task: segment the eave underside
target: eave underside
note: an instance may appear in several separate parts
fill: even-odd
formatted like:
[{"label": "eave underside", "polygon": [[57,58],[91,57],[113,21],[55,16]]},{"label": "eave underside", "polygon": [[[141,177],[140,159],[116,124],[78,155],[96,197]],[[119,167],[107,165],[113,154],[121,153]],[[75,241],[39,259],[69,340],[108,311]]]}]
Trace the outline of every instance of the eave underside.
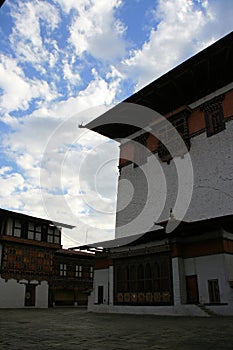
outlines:
[{"label": "eave underside", "polygon": [[[124,138],[140,130],[135,125],[133,115],[129,119],[129,124],[125,124],[125,117],[127,110],[127,106],[124,106],[124,102],[136,104],[149,108],[163,115],[176,111],[179,107],[188,105],[220,89],[233,81],[233,31],[231,33],[178,66],[151,83],[115,107],[89,123],[85,127],[112,139],[119,139]],[[144,127],[148,126],[148,118],[146,118]]]}]

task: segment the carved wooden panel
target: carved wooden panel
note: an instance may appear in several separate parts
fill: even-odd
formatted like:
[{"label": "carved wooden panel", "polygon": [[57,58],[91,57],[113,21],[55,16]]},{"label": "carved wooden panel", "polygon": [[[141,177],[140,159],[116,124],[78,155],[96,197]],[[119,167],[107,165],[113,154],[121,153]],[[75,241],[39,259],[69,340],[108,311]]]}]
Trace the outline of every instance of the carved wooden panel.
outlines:
[{"label": "carved wooden panel", "polygon": [[23,279],[34,280],[32,279],[40,280],[44,279],[48,280],[52,273],[53,265],[53,253],[52,251],[30,246],[12,245],[6,244],[3,249],[2,268],[2,277],[6,279],[13,278],[18,279]]}]

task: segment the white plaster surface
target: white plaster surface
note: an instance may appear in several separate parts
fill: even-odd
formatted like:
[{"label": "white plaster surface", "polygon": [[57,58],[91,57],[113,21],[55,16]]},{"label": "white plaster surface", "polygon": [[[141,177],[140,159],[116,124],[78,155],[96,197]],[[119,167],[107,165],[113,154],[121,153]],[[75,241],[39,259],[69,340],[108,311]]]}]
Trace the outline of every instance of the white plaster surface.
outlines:
[{"label": "white plaster surface", "polygon": [[[25,286],[26,280],[21,280],[21,283],[17,283],[17,281],[13,279],[9,279],[6,283],[4,279],[0,278],[0,308],[24,308],[25,296]],[[39,285],[37,285],[36,290],[36,301],[35,308],[48,308],[48,284],[45,280]]]},{"label": "white plaster surface", "polygon": [[233,289],[230,288],[229,281],[229,276],[227,272],[227,267],[226,263],[229,257],[228,254],[218,254],[214,255],[206,256],[184,259],[185,273],[186,276],[191,275],[197,275],[198,282],[199,296],[199,300],[201,304],[209,303],[208,280],[213,279],[218,279],[220,295],[220,299],[221,303],[227,303],[229,307],[233,306]]},{"label": "white plaster surface", "polygon": [[9,279],[6,283],[4,279],[0,278],[0,308],[23,308],[24,306],[25,289],[25,285],[23,284],[17,283],[17,281],[13,279]]},{"label": "white plaster surface", "polygon": [[94,291],[94,303],[98,303],[98,288],[99,286],[103,286],[104,290],[104,296],[103,294],[104,304],[108,304],[109,302],[109,293],[108,289],[109,285],[109,269],[101,269],[99,270],[95,270],[94,273],[94,279],[93,283]]},{"label": "white plaster surface", "polygon": [[[181,200],[175,215],[176,219],[181,219],[179,209],[184,206],[185,196],[190,189],[189,182],[189,173],[184,171],[188,166],[188,157],[180,158],[176,158],[177,169],[173,160],[169,164],[161,162],[157,155],[152,155],[147,158],[147,163],[139,167],[134,168],[132,164],[122,168],[118,188],[118,211],[116,219],[116,238],[145,232],[153,228],[154,222],[166,221],[169,217],[170,209],[175,207],[176,198],[177,198],[178,183],[177,168],[183,178],[183,186],[179,190],[181,193]],[[233,200],[233,121],[226,122],[226,130],[207,138],[206,133],[204,133],[191,139],[191,144],[190,155],[192,162],[194,178],[193,191],[190,206],[187,202],[187,211],[182,220],[193,221],[225,215],[232,214]],[[125,181],[130,181],[129,192],[132,193],[132,185],[134,190],[130,202]],[[119,211],[128,200],[129,203],[123,210]],[[179,168],[180,163],[184,165]]]},{"label": "white plaster surface", "polygon": [[183,259],[179,257],[174,257],[176,258],[172,258],[172,264],[173,284],[173,293],[174,305],[184,304],[186,301],[186,288],[184,272],[184,263]]},{"label": "white plaster surface", "polygon": [[36,303],[35,307],[40,308],[47,308],[48,306],[48,283],[46,281],[42,281],[40,285],[37,285],[36,290]]}]

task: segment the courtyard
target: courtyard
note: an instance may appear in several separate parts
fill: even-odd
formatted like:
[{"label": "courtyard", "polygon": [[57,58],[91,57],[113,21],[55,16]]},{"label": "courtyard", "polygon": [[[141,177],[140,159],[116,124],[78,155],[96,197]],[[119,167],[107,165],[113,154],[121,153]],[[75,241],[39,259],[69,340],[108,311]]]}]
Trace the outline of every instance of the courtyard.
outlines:
[{"label": "courtyard", "polygon": [[89,313],[83,308],[53,308],[49,309],[0,309],[0,328],[1,332],[0,345],[1,350],[41,349],[45,350],[49,349],[112,350],[148,350],[152,349],[193,350],[211,349],[222,350],[233,349],[233,317],[176,317],[140,315],[98,314]]}]

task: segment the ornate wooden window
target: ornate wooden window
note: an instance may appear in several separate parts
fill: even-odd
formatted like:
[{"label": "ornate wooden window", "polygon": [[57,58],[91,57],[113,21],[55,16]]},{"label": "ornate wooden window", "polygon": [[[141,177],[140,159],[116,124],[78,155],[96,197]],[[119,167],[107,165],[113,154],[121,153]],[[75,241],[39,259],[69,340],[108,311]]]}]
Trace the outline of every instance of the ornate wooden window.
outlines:
[{"label": "ornate wooden window", "polygon": [[129,277],[129,288],[131,292],[135,292],[137,288],[137,282],[136,273],[136,269],[134,265],[132,265],[130,266]]},{"label": "ornate wooden window", "polygon": [[48,227],[47,236],[47,242],[50,243],[60,244],[60,239],[61,233],[59,229],[56,227],[50,226]]},{"label": "ornate wooden window", "polygon": [[93,266],[90,266],[89,271],[89,276],[92,280],[93,276],[93,273],[94,269],[93,271]]},{"label": "ornate wooden window", "polygon": [[[179,156],[183,157],[190,149],[190,145],[188,125],[188,116],[190,112],[187,108],[185,110],[168,119],[171,124],[164,123],[164,125],[161,125],[159,129],[158,153],[158,155],[163,162],[169,163],[173,156]],[[180,136],[184,142],[185,143],[180,143]],[[174,132],[173,127],[177,130],[178,134]],[[172,156],[169,151],[168,148],[172,150]]]},{"label": "ornate wooden window", "polygon": [[145,270],[145,291],[147,292],[151,292],[152,290],[152,274],[151,265],[150,263],[146,263]]},{"label": "ornate wooden window", "polygon": [[138,138],[133,139],[134,142],[135,140],[134,147],[134,167],[137,167],[145,163],[146,163],[148,151],[147,153],[147,139],[149,135],[149,133],[144,133],[144,134],[137,137]]},{"label": "ornate wooden window", "polygon": [[140,264],[137,269],[137,291],[142,292],[144,292],[144,266],[141,264]]},{"label": "ornate wooden window", "polygon": [[114,299],[116,304],[138,305],[157,304],[172,304],[172,281],[171,262],[169,254],[162,254],[157,254],[147,257],[140,256],[136,258],[131,257],[127,258],[117,259],[114,262]]},{"label": "ornate wooden window", "polygon": [[41,241],[42,235],[42,229],[41,225],[35,224],[37,223],[29,222],[28,225],[28,239],[37,240],[37,241]]},{"label": "ornate wooden window", "polygon": [[52,272],[52,263],[53,253],[39,248],[27,246],[15,245],[15,247],[6,244],[4,248],[3,260],[2,269],[2,277],[6,279],[12,278],[17,279],[29,278],[32,279],[40,280],[46,276],[48,277]]},{"label": "ornate wooden window", "polygon": [[67,274],[67,265],[63,263],[61,263],[60,266],[60,276],[66,276]]},{"label": "ornate wooden window", "polygon": [[82,276],[83,269],[82,265],[76,265],[75,268],[75,275],[76,277],[81,278]]},{"label": "ornate wooden window", "polygon": [[209,101],[202,105],[201,109],[204,113],[206,126],[207,137],[209,137],[225,129],[225,123],[223,110],[222,105],[222,101],[224,97],[225,96],[221,95],[210,101]]},{"label": "ornate wooden window", "polygon": [[21,232],[22,224],[20,220],[18,220],[14,219],[13,222],[12,235],[15,237],[21,237]]}]

